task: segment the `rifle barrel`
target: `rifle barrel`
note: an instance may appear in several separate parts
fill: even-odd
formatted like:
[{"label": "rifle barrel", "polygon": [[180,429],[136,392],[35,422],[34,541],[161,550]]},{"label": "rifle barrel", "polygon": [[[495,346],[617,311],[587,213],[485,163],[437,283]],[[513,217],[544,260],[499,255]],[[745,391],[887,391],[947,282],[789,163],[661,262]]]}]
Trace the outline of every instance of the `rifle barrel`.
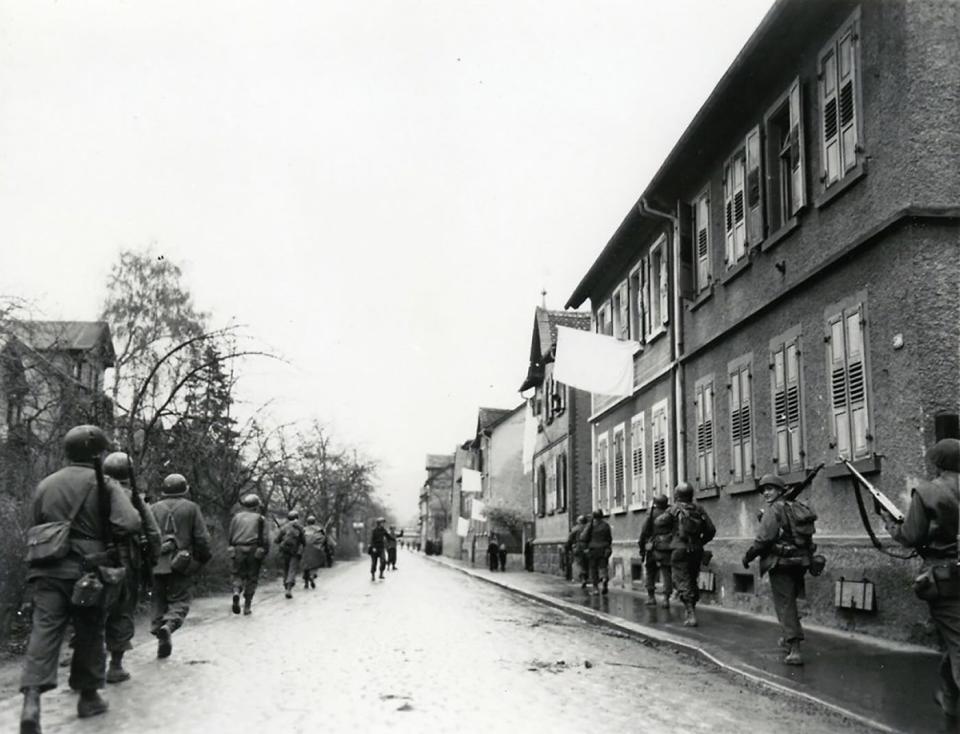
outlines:
[{"label": "rifle barrel", "polygon": [[848,470],[870,493],[878,504],[885,509],[897,522],[902,522],[905,517],[901,510],[883,493],[875,487],[847,460],[840,456],[839,460],[845,465]]}]

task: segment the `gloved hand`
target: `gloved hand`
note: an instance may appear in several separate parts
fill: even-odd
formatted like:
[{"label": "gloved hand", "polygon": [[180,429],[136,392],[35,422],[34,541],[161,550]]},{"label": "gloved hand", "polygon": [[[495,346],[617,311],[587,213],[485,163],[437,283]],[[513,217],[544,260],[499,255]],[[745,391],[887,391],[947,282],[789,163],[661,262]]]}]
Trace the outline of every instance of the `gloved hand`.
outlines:
[{"label": "gloved hand", "polygon": [[744,569],[749,569],[749,567],[751,560],[748,556],[749,555],[745,554],[742,559],[742,565]]},{"label": "gloved hand", "polygon": [[752,547],[746,551],[743,557],[742,562],[743,567],[746,569],[748,568],[751,561],[759,555],[759,552]]}]

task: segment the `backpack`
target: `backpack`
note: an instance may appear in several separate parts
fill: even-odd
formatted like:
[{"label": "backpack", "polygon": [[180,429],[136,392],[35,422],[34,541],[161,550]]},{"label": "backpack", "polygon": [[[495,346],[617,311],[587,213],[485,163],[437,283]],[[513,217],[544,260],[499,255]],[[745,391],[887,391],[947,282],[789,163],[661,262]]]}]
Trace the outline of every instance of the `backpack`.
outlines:
[{"label": "backpack", "polygon": [[702,536],[704,525],[704,520],[701,511],[695,506],[685,507],[681,505],[677,505],[676,517],[677,519],[677,535],[683,540],[699,544]]},{"label": "backpack", "polygon": [[783,504],[785,518],[794,545],[803,550],[807,550],[811,552],[817,548],[813,541],[813,537],[816,531],[815,524],[818,515],[805,504],[799,501],[793,500]]},{"label": "backpack", "polygon": [[183,574],[187,574],[193,569],[193,558],[190,550],[181,548],[176,534],[177,532],[173,509],[171,509],[164,524],[164,532],[161,545],[161,555],[170,555],[170,567],[173,571]]},{"label": "backpack", "polygon": [[301,544],[303,537],[303,530],[292,523],[284,528],[283,537],[280,544],[280,550],[285,553],[289,554],[293,554],[297,552]]}]

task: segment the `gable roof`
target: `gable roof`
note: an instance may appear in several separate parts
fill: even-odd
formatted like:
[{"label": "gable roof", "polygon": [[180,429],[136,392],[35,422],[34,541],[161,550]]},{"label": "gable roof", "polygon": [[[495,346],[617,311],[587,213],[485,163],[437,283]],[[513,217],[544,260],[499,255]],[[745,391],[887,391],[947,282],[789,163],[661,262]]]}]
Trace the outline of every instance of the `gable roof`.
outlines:
[{"label": "gable roof", "polygon": [[53,351],[86,352],[99,348],[103,349],[105,366],[114,366],[115,353],[108,323],[101,321],[30,321],[14,322],[13,327],[18,337],[31,348],[37,351]]},{"label": "gable roof", "polygon": [[553,310],[537,307],[535,313],[527,376],[520,388],[520,392],[540,384],[543,378],[543,366],[553,360],[553,353],[556,343],[558,326],[562,326],[585,331],[590,330],[591,316],[590,312]]},{"label": "gable roof", "polygon": [[478,414],[478,424],[477,433],[488,430],[512,413],[513,409],[501,409],[480,407]]}]

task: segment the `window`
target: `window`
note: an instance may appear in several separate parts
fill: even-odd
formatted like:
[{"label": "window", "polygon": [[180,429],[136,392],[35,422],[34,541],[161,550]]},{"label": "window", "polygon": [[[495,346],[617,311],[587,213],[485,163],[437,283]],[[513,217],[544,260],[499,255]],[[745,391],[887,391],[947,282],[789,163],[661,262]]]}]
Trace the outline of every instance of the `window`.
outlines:
[{"label": "window", "polygon": [[861,151],[860,145],[861,105],[858,76],[859,54],[859,11],[856,11],[820,53],[818,69],[821,120],[822,180],[824,190],[845,177],[859,162]]},{"label": "window", "polygon": [[596,330],[598,334],[613,335],[613,324],[611,312],[612,308],[610,301],[606,301],[600,308],[597,313],[596,322]]},{"label": "window", "polygon": [[728,268],[734,265],[746,255],[746,230],[744,197],[745,175],[745,151],[741,148],[724,167],[724,204],[725,226],[725,263]]},{"label": "window", "polygon": [[803,430],[802,421],[800,345],[799,333],[784,338],[772,348],[770,365],[772,373],[771,377],[774,433],[776,438],[774,446],[775,453],[774,462],[779,472],[784,473],[801,470],[803,466]]},{"label": "window", "polygon": [[567,504],[567,484],[568,480],[567,473],[567,458],[565,453],[562,453],[556,457],[556,504],[558,511],[562,511],[566,510]]},{"label": "window", "polygon": [[713,378],[709,377],[698,381],[695,386],[695,396],[697,455],[697,474],[696,478],[701,487],[706,487],[716,485],[713,418],[714,412],[714,399]]},{"label": "window", "polygon": [[862,302],[841,310],[828,318],[827,329],[827,356],[831,379],[831,409],[833,441],[831,447],[836,449],[840,455],[851,460],[865,457],[871,454],[871,440],[867,372],[865,364],[864,330],[865,324]]},{"label": "window", "polygon": [[632,470],[631,495],[629,501],[629,505],[638,504],[642,506],[647,505],[647,491],[644,470],[644,450],[645,444],[644,415],[642,411],[631,419],[631,458]]},{"label": "window", "polygon": [[646,260],[642,260],[630,273],[628,292],[630,299],[630,332],[634,340],[643,342],[646,331],[646,299],[645,295],[646,281]]},{"label": "window", "polygon": [[669,306],[669,291],[668,268],[665,237],[661,237],[651,249],[648,261],[647,276],[647,282],[644,291],[644,310],[647,315],[646,333],[648,337],[658,331],[668,322]]},{"label": "window", "polygon": [[537,475],[536,512],[538,516],[543,517],[546,513],[546,489],[547,483],[545,467],[541,464],[538,468]]},{"label": "window", "polygon": [[566,392],[567,388],[562,384],[557,382],[551,378],[551,390],[549,398],[553,409],[554,416],[558,416],[563,413],[566,408],[567,402],[567,396]]},{"label": "window", "polygon": [[651,412],[651,423],[653,460],[651,488],[655,494],[665,494],[670,496],[670,479],[668,457],[668,436],[667,401],[664,400],[654,405]]},{"label": "window", "polygon": [[625,433],[623,423],[614,429],[613,436],[613,452],[614,456],[613,471],[614,475],[613,480],[613,508],[625,508]]},{"label": "window", "polygon": [[766,144],[765,153],[767,188],[767,217],[770,232],[775,232],[790,221],[806,203],[805,165],[800,83],[798,78],[792,84],[786,95],[773,106],[765,119]]},{"label": "window", "polygon": [[750,364],[750,356],[730,364],[728,372],[728,386],[730,421],[731,453],[731,467],[730,472],[735,483],[739,483],[754,475],[753,440],[751,406],[751,373]]},{"label": "window", "polygon": [[596,508],[609,507],[609,496],[608,473],[609,469],[608,442],[608,435],[605,433],[598,437],[596,446],[595,471],[596,482],[595,487],[595,504]]},{"label": "window", "polygon": [[710,256],[710,228],[709,209],[710,203],[709,194],[706,190],[695,201],[693,205],[693,225],[696,266],[696,292],[699,293],[705,290],[710,286],[712,279]]},{"label": "window", "polygon": [[758,245],[764,237],[764,190],[762,173],[761,135],[759,125],[747,134],[745,144],[745,180],[746,212],[746,241],[748,245]]},{"label": "window", "polygon": [[613,335],[620,340],[630,340],[630,320],[629,305],[630,301],[628,293],[628,284],[625,280],[617,289],[612,298]]}]

